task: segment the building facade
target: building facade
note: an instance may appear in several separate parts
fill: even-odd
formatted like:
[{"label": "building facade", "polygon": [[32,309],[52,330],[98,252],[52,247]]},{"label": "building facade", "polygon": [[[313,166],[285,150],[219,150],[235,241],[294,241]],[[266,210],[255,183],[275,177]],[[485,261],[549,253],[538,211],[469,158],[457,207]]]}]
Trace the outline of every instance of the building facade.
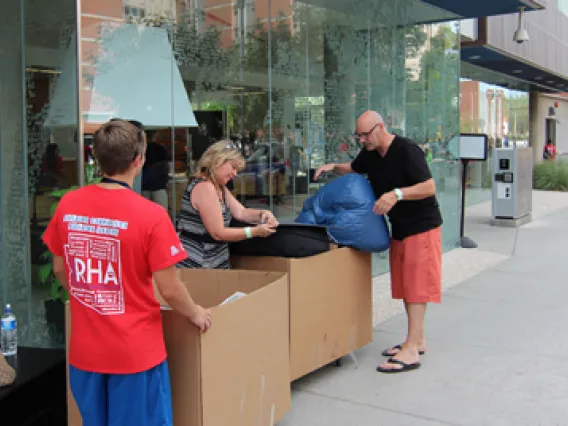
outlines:
[{"label": "building facade", "polygon": [[[530,94],[529,121],[530,144],[533,148],[535,162],[542,161],[542,154],[545,143],[550,139],[557,147],[559,152],[565,152],[568,135],[560,117],[566,112],[559,106],[565,104],[565,97],[559,94],[568,91],[568,6],[567,0],[539,0],[525,2],[517,5],[518,11],[524,10],[521,20],[518,13],[479,18],[468,22],[461,47],[462,69],[462,76]],[[525,29],[529,39],[521,43],[513,37],[518,29]],[[510,132],[515,132],[514,125],[509,127]],[[536,7],[535,11],[527,12],[531,7]],[[508,117],[509,121],[515,117]]]},{"label": "building facade", "polygon": [[[39,347],[62,346],[61,294],[52,279],[41,236],[51,216],[57,190],[85,184],[90,136],[103,123],[114,116],[143,122],[151,139],[166,146],[172,156],[168,208],[175,222],[187,178],[205,146],[215,139],[232,138],[247,158],[247,168],[234,183],[234,192],[246,205],[270,207],[280,219],[295,218],[305,200],[321,186],[311,178],[315,169],[326,161],[348,161],[360,150],[352,136],[357,115],[370,107],[382,113],[390,130],[410,137],[432,152],[431,170],[438,184],[438,196],[444,217],[443,240],[445,250],[455,247],[458,240],[459,166],[446,146],[459,135],[460,18],[512,11],[490,5],[476,12],[444,9],[437,1],[401,0],[286,1],[276,0],[174,0],[56,0],[52,2],[12,1],[0,5],[0,302],[13,304],[18,319],[21,344]],[[386,257],[376,255],[375,273],[387,271]]]}]

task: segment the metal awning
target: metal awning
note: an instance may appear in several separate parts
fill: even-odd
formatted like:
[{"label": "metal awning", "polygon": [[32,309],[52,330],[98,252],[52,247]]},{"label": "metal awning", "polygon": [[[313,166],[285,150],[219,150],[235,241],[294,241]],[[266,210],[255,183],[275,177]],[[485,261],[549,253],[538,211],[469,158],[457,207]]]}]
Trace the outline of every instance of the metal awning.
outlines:
[{"label": "metal awning", "polygon": [[545,7],[537,1],[531,0],[478,0],[474,1],[462,0],[422,0],[422,1],[438,8],[455,14],[465,18],[475,18],[498,15],[508,14],[518,12],[520,7],[524,7],[526,11],[540,10]]},{"label": "metal awning", "polygon": [[526,12],[545,8],[542,4],[532,0],[478,0],[474,1],[464,0],[375,0],[362,2],[358,0],[297,0],[303,3],[326,12],[323,16],[328,20],[358,20],[362,26],[378,27],[383,26],[423,24],[507,14],[518,12],[520,7],[525,7]]},{"label": "metal awning", "polygon": [[[568,92],[568,78],[546,69],[523,58],[488,45],[481,46],[461,46],[461,58],[462,62],[470,65],[462,68],[461,77],[484,81],[488,83],[523,90],[531,90],[543,92]],[[511,85],[512,80],[517,82],[520,86]]]}]

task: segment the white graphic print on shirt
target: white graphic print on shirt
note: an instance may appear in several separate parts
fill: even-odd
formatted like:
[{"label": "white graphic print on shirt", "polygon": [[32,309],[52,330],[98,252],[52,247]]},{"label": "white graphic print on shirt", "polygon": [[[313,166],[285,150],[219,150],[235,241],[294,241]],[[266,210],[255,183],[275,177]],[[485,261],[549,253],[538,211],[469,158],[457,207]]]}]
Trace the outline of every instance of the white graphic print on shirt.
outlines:
[{"label": "white graphic print on shirt", "polygon": [[72,215],[66,215],[63,222],[68,222],[68,229],[83,232],[70,232],[65,247],[65,255],[69,273],[68,279],[70,295],[84,305],[103,315],[115,315],[124,313],[124,291],[122,279],[120,252],[120,240],[106,235],[118,236],[119,229],[127,229],[128,223],[104,219],[83,217]]}]

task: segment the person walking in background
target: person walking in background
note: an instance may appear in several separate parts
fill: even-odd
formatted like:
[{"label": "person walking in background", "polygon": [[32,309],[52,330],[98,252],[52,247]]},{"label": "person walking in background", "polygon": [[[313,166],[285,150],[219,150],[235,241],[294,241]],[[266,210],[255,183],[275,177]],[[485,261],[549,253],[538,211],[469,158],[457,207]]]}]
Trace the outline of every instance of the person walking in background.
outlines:
[{"label": "person walking in background", "polygon": [[553,144],[551,140],[548,140],[547,144],[544,146],[543,155],[543,159],[545,160],[549,160],[554,161],[556,156],[556,148],[554,144]]},{"label": "person walking in background", "polygon": [[356,135],[363,147],[357,158],[350,163],[327,164],[319,168],[313,178],[317,180],[322,173],[332,172],[343,174],[354,172],[367,175],[377,198],[373,211],[380,215],[387,214],[392,226],[392,234],[390,250],[390,268],[392,298],[403,299],[408,319],[408,334],[405,342],[385,350],[382,354],[389,359],[377,367],[377,371],[384,373],[395,373],[413,370],[420,367],[420,356],[426,352],[424,321],[427,303],[439,303],[441,299],[441,263],[442,259],[441,238],[442,217],[435,194],[435,184],[426,161],[425,155],[420,146],[411,140],[388,132],[381,116],[376,111],[366,111],[357,120]]},{"label": "person walking in background", "polygon": [[[188,186],[182,200],[178,227],[183,245],[189,256],[179,264],[180,267],[195,268],[230,269],[229,243],[257,237],[266,237],[274,233],[278,223],[273,214],[268,210],[245,208],[233,195],[226,186],[244,166],[245,162],[237,146],[231,140],[222,140],[210,146],[199,160],[197,172]],[[230,228],[232,218],[249,223],[257,223],[256,227]]]},{"label": "person walking in background", "polygon": [[172,412],[169,377],[162,326],[160,305],[155,296],[153,278],[164,300],[175,310],[188,319],[188,327],[193,325],[203,332],[211,326],[211,314],[193,301],[184,285],[177,277],[176,264],[187,257],[169,217],[164,209],[131,190],[135,178],[143,168],[146,144],[144,131],[127,121],[114,119],[101,127],[93,136],[93,151],[103,176],[100,183],[82,187],[63,196],[42,239],[53,255],[54,273],[70,293],[71,333],[69,352],[69,377],[71,390],[80,411],[84,426],[161,426],[172,425]]}]

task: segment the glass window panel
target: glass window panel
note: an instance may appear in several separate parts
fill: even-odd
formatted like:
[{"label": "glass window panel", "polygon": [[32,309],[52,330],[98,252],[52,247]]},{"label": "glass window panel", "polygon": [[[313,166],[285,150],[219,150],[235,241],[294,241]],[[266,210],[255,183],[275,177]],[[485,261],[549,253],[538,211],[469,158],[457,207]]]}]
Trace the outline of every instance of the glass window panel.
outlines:
[{"label": "glass window panel", "polygon": [[[93,0],[82,0],[83,10],[89,10],[82,17],[82,71],[83,75],[82,106],[84,129],[86,135],[91,136],[101,124],[114,117],[140,121],[144,126],[149,140],[145,167],[133,186],[136,191],[167,209],[175,222],[180,203],[178,186],[184,187],[189,162],[187,148],[188,130],[196,125],[195,118],[176,59],[174,31],[179,28],[174,23],[175,12],[171,1],[138,1],[126,2],[123,8],[111,7],[106,3],[98,3]],[[161,167],[169,168],[168,177],[152,171]],[[159,159],[155,153],[161,150],[167,152],[165,161]]]},{"label": "glass window panel", "polygon": [[[448,153],[447,147],[458,133],[459,119],[459,28],[457,23],[422,25],[411,25],[408,4],[404,2],[367,2],[364,8],[354,0],[340,3],[247,0],[230,3],[204,0],[179,6],[174,33],[174,48],[185,84],[200,128],[191,130],[190,167],[193,168],[204,148],[215,140],[230,137],[240,146],[247,161],[246,169],[233,181],[235,195],[246,206],[271,208],[281,220],[294,220],[306,199],[327,181],[313,182],[313,172],[323,163],[333,161],[351,161],[361,148],[351,137],[358,114],[369,108],[379,111],[392,131],[415,139],[425,149],[439,188],[439,196],[445,219],[444,232],[445,248],[454,247],[457,240],[458,166]],[[386,271],[387,264],[385,255],[376,257],[375,272]],[[365,9],[365,14],[353,12]]]},{"label": "glass window panel", "polygon": [[0,193],[0,219],[2,231],[0,241],[0,274],[1,302],[12,304],[18,320],[19,344],[38,347],[57,347],[63,344],[63,301],[65,296],[51,274],[51,261],[41,237],[52,214],[52,205],[58,201],[53,191],[68,189],[78,182],[77,149],[77,113],[76,2],[72,0],[58,0],[56,4],[41,2],[4,2],[0,7],[0,84],[2,94],[0,105],[0,171],[2,178]]},{"label": "glass window panel", "polygon": [[442,229],[443,247],[447,250],[455,247],[458,241],[459,205],[459,163],[456,158],[456,152],[452,148],[457,142],[459,134],[459,40],[459,21],[445,23],[414,26],[407,29],[406,38],[406,62],[407,76],[405,134],[420,144],[424,151],[437,186],[437,195],[444,221]]},{"label": "glass window panel", "polygon": [[[415,139],[424,149],[438,186],[438,196],[445,220],[443,235],[446,250],[457,243],[459,189],[458,166],[451,149],[459,130],[459,32],[456,23],[409,25],[408,8],[401,2],[368,2],[363,9],[360,2],[325,3],[245,0],[234,3],[210,0],[190,2],[140,1],[113,4],[82,0],[81,34],[82,68],[82,118],[86,141],[101,123],[114,116],[141,120],[147,126],[149,140],[167,148],[171,172],[168,184],[167,207],[175,221],[187,182],[205,148],[218,139],[230,138],[237,143],[248,162],[244,171],[232,182],[232,191],[245,206],[271,208],[280,219],[295,219],[305,200],[327,181],[313,182],[313,173],[323,162],[352,160],[360,148],[351,136],[358,114],[369,108],[379,111],[392,131]],[[45,109],[44,93],[64,92],[69,99],[77,99],[73,84],[59,82],[74,69],[75,56],[65,59],[73,31],[71,24],[58,33],[58,64],[35,63],[43,72],[30,72],[25,78],[26,92],[34,93],[26,99],[26,120],[21,119],[20,139],[29,138],[29,154],[39,156],[45,141],[56,137],[62,159],[72,162],[65,187],[77,182],[76,125],[41,127],[40,133],[29,123]],[[39,319],[35,340],[42,344],[55,338],[39,337],[47,327],[46,313],[39,313],[44,295],[25,290],[18,283],[19,300],[33,307],[21,313]],[[38,224],[43,217],[32,201],[37,194],[30,189],[22,198],[30,202],[32,261],[37,257]],[[375,255],[374,273],[388,270],[387,255]],[[3,181],[1,200],[17,199]],[[30,183],[37,172],[37,162],[22,165],[30,169]],[[3,147],[9,131],[6,125],[0,127]],[[7,169],[7,156],[3,152],[2,168]],[[31,278],[35,273],[40,264],[29,268]],[[3,258],[1,274],[6,275],[6,262]],[[7,240],[5,230],[2,241],[4,249]],[[64,110],[56,110],[61,121]],[[24,150],[15,157],[24,158]]]}]

